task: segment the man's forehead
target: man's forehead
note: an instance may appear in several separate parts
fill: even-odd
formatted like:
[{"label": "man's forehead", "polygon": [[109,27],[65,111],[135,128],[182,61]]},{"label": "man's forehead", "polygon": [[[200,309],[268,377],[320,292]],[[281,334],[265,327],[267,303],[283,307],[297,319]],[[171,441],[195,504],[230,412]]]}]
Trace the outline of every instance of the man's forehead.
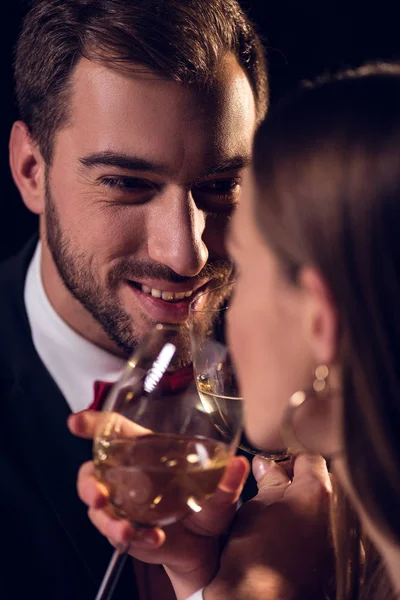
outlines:
[{"label": "man's forehead", "polygon": [[240,110],[244,119],[252,119],[255,114],[255,97],[247,76],[233,54],[228,54],[220,60],[219,68],[214,72],[207,86],[201,85],[179,83],[172,78],[151,70],[147,67],[133,63],[118,64],[96,61],[83,58],[78,62],[73,74],[71,83],[72,93],[72,101],[81,100],[83,95],[96,94],[105,102],[112,93],[121,103],[128,98],[133,102],[141,95],[149,95],[154,98],[162,96],[166,104],[171,100],[182,98],[181,109],[186,98],[192,101],[185,103],[197,108],[195,114],[186,115],[192,118],[198,116],[212,116],[213,112],[221,112],[225,110],[225,116],[229,118],[229,113],[236,113]]},{"label": "man's forehead", "polygon": [[[202,94],[196,90],[149,72],[135,73],[113,69],[106,65],[82,59],[76,71],[71,102],[71,118],[65,128],[75,153],[88,164],[100,164],[99,158],[108,154],[108,164],[112,166],[113,154],[130,169],[129,162],[142,161],[145,170],[163,170],[181,174],[183,180],[235,169],[248,165],[249,161],[256,118],[253,94],[245,77],[239,72],[236,76],[225,64],[225,81],[221,85],[222,92]],[[146,161],[151,168],[146,168]]]}]

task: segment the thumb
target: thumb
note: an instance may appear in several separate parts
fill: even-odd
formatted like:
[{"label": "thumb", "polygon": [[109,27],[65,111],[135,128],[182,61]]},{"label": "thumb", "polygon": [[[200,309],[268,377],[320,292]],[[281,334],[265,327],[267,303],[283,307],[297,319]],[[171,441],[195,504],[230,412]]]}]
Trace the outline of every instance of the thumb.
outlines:
[{"label": "thumb", "polygon": [[97,433],[104,430],[105,426],[117,428],[121,437],[129,437],[143,435],[151,433],[151,431],[135,423],[119,413],[102,411],[85,410],[68,416],[67,425],[71,433],[78,437],[89,439],[94,439]]},{"label": "thumb", "polygon": [[253,459],[252,466],[253,474],[257,482],[259,492],[258,493],[257,498],[263,501],[264,504],[268,505],[281,499],[284,495],[287,488],[291,483],[291,481],[284,469],[272,460],[271,460],[257,456]]},{"label": "thumb", "polygon": [[77,413],[72,413],[67,420],[67,425],[71,433],[76,436],[87,439],[93,439],[95,436],[96,430],[105,424],[105,417],[106,413],[88,410],[84,410]]},{"label": "thumb", "polygon": [[225,533],[231,522],[235,514],[237,501],[239,497],[250,470],[248,460],[241,456],[237,456],[232,459],[223,476],[214,495],[205,503],[201,512],[192,514],[186,521],[186,525],[195,533],[200,535],[213,536]]}]

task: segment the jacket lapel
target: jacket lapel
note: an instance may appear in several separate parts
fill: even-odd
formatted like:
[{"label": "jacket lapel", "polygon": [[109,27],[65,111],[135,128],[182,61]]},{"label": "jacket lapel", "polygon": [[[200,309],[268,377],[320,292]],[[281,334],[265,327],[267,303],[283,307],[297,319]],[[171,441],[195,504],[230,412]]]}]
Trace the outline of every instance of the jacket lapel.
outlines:
[{"label": "jacket lapel", "polygon": [[[15,423],[12,439],[13,449],[31,477],[35,480],[45,501],[56,516],[62,530],[75,550],[94,585],[98,586],[107,566],[112,550],[107,540],[98,533],[87,517],[86,508],[76,493],[76,478],[79,467],[92,456],[92,445],[90,441],[78,439],[69,433],[66,423],[70,410],[64,398],[42,363],[33,345],[23,299],[24,282],[27,268],[36,243],[34,240],[18,258],[12,260],[2,271],[2,282],[7,293],[0,293],[0,307],[3,323],[3,339],[0,345],[0,369],[1,385],[8,388],[2,407],[3,416],[10,424]],[[129,577],[132,570],[129,563],[129,572],[121,578]],[[133,589],[133,577],[131,573],[131,589]]]}]

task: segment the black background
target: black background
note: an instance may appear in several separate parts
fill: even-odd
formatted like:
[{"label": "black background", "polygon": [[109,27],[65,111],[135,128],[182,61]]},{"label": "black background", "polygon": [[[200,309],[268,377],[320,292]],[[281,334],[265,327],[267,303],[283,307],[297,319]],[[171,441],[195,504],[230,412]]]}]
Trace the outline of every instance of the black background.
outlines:
[{"label": "black background", "polygon": [[[242,4],[256,23],[267,48],[270,76],[272,103],[296,86],[300,80],[312,78],[323,73],[333,72],[341,68],[356,66],[368,60],[391,59],[400,59],[400,32],[398,16],[398,2],[385,0],[378,2],[339,1],[263,0],[243,0]],[[20,0],[3,0],[7,8],[2,7],[1,62],[0,70],[1,80],[0,159],[1,188],[0,195],[0,259],[14,253],[37,227],[36,219],[24,207],[10,176],[8,164],[8,138],[12,122],[17,116],[13,93],[12,66],[13,48],[22,17],[27,9],[27,3]]]}]

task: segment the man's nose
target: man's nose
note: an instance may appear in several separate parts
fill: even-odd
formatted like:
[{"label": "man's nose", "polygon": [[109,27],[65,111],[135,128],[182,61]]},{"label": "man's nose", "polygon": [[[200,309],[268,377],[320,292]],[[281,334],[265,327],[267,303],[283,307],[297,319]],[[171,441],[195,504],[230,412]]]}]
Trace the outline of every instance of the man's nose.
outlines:
[{"label": "man's nose", "polygon": [[206,214],[196,206],[190,191],[183,190],[172,194],[165,194],[158,199],[157,206],[154,205],[148,226],[148,247],[149,257],[154,261],[166,265],[179,275],[190,277],[197,276],[207,262],[209,254],[208,249],[203,240],[203,235],[206,224]]}]

